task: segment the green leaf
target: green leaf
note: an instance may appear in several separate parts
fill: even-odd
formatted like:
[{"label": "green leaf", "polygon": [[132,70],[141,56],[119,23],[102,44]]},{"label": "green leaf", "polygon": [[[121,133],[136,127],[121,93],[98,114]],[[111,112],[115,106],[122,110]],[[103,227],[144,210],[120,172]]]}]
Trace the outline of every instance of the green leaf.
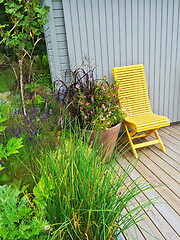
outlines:
[{"label": "green leaf", "polygon": [[11,179],[8,175],[4,174],[0,177],[0,181],[5,182],[11,180]]},{"label": "green leaf", "polygon": [[10,156],[12,154],[18,153],[20,152],[16,149],[22,148],[20,147],[23,147],[22,142],[22,138],[18,138],[12,137],[14,138],[11,138],[8,142],[6,146],[7,152],[7,156]]},{"label": "green leaf", "polygon": [[30,100],[28,99],[24,102],[28,105],[30,104]]},{"label": "green leaf", "polygon": [[0,132],[2,132],[8,127],[5,126],[0,126]]},{"label": "green leaf", "polygon": [[6,121],[8,119],[0,117],[0,123]]},{"label": "green leaf", "polygon": [[6,150],[5,152],[6,148],[2,145],[4,144],[0,144],[0,161],[4,156],[6,159]]},{"label": "green leaf", "polygon": [[36,100],[39,105],[41,103],[45,101],[43,99],[40,95],[36,95]]},{"label": "green leaf", "polygon": [[24,85],[24,89],[28,89],[29,88],[29,84],[25,84],[27,85]]},{"label": "green leaf", "polygon": [[5,168],[0,166],[0,172]]}]

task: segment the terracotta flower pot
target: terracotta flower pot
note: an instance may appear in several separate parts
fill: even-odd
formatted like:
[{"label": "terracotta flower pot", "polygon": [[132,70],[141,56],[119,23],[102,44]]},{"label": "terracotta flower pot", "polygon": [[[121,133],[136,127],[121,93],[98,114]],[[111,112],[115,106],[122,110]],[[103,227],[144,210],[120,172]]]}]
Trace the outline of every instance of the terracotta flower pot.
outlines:
[{"label": "terracotta flower pot", "polygon": [[106,130],[104,130],[98,131],[98,135],[97,136],[97,131],[87,130],[82,130],[82,132],[85,131],[86,137],[90,137],[90,142],[92,145],[97,137],[96,143],[101,146],[102,152],[103,153],[102,157],[103,159],[106,155],[106,162],[108,162],[112,155],[117,139],[120,129],[122,123],[120,123],[113,127]]}]

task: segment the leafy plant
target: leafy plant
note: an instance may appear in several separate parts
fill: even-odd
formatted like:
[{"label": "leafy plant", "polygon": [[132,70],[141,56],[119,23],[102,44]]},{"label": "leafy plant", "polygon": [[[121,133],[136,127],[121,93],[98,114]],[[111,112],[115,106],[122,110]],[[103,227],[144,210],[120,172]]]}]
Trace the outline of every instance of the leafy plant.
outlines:
[{"label": "leafy plant", "polygon": [[92,240],[107,239],[116,239],[117,235],[141,220],[144,213],[142,210],[156,199],[145,202],[142,202],[141,205],[134,208],[132,202],[135,197],[144,191],[151,189],[149,185],[138,178],[133,181],[128,181],[128,176],[132,170],[130,164],[123,173],[122,168],[116,169],[112,158],[109,165],[105,164],[106,159],[101,160],[102,155],[99,152],[99,146],[94,144],[91,148],[88,143],[89,139],[85,140],[84,135],[76,135],[76,133],[66,136],[66,131],[62,131],[60,148],[55,151],[47,152],[46,155],[42,155],[37,161],[42,176],[34,189],[35,202],[42,210],[43,217],[45,215],[53,228],[52,239],[87,239]]},{"label": "leafy plant", "polygon": [[[0,144],[0,164],[1,162],[0,170],[1,172],[4,168],[4,159],[8,159],[6,158],[13,154],[19,153],[18,148],[19,150],[22,146],[23,148],[22,142],[22,138],[17,138],[13,137],[10,139],[9,140],[6,145],[2,144]],[[4,131],[6,128],[6,126],[0,126],[0,133]],[[5,120],[6,122],[6,118],[1,118],[0,116],[0,123],[4,122]]]},{"label": "leafy plant", "polygon": [[60,104],[56,101],[55,96],[53,91],[46,87],[45,87],[39,83],[39,84],[35,82],[31,82],[30,84],[25,84],[24,88],[25,90],[25,99],[26,107],[27,109],[34,108],[40,108],[42,112],[43,111],[45,110],[46,111],[50,109],[52,110],[53,106],[56,106],[56,109],[58,109]]},{"label": "leafy plant", "polygon": [[35,62],[34,67],[36,67],[35,81],[39,84],[41,84],[41,85],[51,89],[52,88],[52,84],[50,71],[49,66],[49,62],[47,54],[43,54],[42,58],[41,59],[38,55],[35,59]]},{"label": "leafy plant", "polygon": [[6,32],[7,24],[4,24],[1,28],[1,35],[3,38],[4,36],[3,41],[5,41],[7,45],[16,49],[17,51],[17,56],[21,57],[22,56],[24,55],[25,51],[27,51],[26,55],[30,51],[34,49],[34,44],[36,43],[37,45],[37,40],[39,41],[38,37],[43,31],[43,24],[48,22],[47,21],[47,16],[49,9],[49,7],[45,6],[42,8],[37,0],[26,1],[20,0],[0,0],[0,3],[4,3],[6,12],[11,18],[13,26],[11,30]]},{"label": "leafy plant", "polygon": [[[18,59],[19,69],[19,73],[20,74],[16,73],[16,79],[20,81],[21,96],[22,102],[22,106],[24,111],[24,115],[26,115],[26,111],[24,96],[24,89],[23,87],[25,82],[29,83],[34,80],[33,67],[33,63],[35,58],[34,53],[35,48],[38,43],[41,39],[40,36],[43,31],[43,25],[47,20],[48,13],[49,9],[47,6],[41,7],[38,0],[25,1],[23,0],[0,0],[0,3],[4,3],[6,13],[11,17],[12,23],[12,28],[9,30],[8,24],[0,25],[0,33],[3,38],[1,43],[5,43],[8,47],[13,48],[16,55]],[[29,61],[26,61],[28,57]]]},{"label": "leafy plant", "polygon": [[20,191],[16,189],[11,188],[11,186],[4,185],[0,187],[0,238],[4,240],[16,239],[22,239],[20,240],[29,239],[37,240],[42,239],[47,239],[47,233],[45,233],[44,228],[47,224],[47,221],[42,218],[30,205],[28,201],[28,198],[24,197],[20,198],[20,195],[24,189]]},{"label": "leafy plant", "polygon": [[34,92],[34,88],[40,86],[36,83],[32,82],[30,84],[26,84],[24,87],[24,89],[28,89],[29,88],[31,93]]}]

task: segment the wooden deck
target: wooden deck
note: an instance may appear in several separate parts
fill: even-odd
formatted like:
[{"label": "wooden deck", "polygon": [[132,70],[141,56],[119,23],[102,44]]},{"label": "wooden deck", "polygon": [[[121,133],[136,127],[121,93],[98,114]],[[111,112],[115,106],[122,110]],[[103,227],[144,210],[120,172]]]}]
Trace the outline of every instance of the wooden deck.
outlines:
[{"label": "wooden deck", "polygon": [[[175,240],[180,239],[180,124],[176,124],[168,127],[162,128],[158,131],[164,144],[167,152],[162,152],[159,145],[150,146],[145,149],[139,150],[138,155],[144,150],[144,153],[140,157],[134,170],[129,176],[131,179],[135,179],[141,175],[149,184],[159,186],[153,190],[147,191],[143,193],[135,200],[138,205],[139,201],[145,199],[151,199],[157,196],[160,196],[160,199],[158,199],[158,203],[150,206],[150,210],[146,214],[147,218],[138,224],[140,225],[135,227],[130,228],[127,232],[129,237],[126,235],[124,235],[124,239],[128,239],[149,240],[153,239],[168,240]],[[131,150],[128,150],[125,154],[125,160],[122,166],[124,168],[130,161],[134,162],[137,160],[133,158]],[[117,165],[122,162],[122,158],[119,158]],[[150,136],[147,138],[151,139],[154,137]],[[146,231],[142,230],[145,229]]]}]

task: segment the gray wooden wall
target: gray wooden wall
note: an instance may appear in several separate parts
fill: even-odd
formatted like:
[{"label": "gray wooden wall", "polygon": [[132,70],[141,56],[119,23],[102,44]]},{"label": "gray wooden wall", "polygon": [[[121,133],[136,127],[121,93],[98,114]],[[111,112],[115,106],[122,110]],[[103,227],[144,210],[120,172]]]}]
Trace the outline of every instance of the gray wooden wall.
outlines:
[{"label": "gray wooden wall", "polygon": [[42,0],[42,5],[46,5],[50,7],[50,11],[48,20],[50,21],[46,24],[45,23],[44,29],[46,44],[49,61],[51,73],[52,75],[52,82],[58,80],[61,75],[63,71],[69,68],[69,60],[67,44],[66,34],[63,9],[62,0]]},{"label": "gray wooden wall", "polygon": [[148,89],[152,108],[155,113],[168,116],[171,122],[180,121],[180,0],[55,0],[46,0],[46,2],[51,2],[52,7],[51,11],[52,19],[48,27],[54,29],[50,31],[51,38],[48,43],[54,45],[54,52],[52,49],[52,55],[54,59],[59,58],[55,67],[56,71],[56,77],[61,70],[69,64],[73,67],[79,66],[83,58],[87,56],[91,59],[93,65],[98,65],[97,72],[99,78],[106,73],[110,81],[113,80],[112,69],[114,67],[142,63],[145,67]]}]

